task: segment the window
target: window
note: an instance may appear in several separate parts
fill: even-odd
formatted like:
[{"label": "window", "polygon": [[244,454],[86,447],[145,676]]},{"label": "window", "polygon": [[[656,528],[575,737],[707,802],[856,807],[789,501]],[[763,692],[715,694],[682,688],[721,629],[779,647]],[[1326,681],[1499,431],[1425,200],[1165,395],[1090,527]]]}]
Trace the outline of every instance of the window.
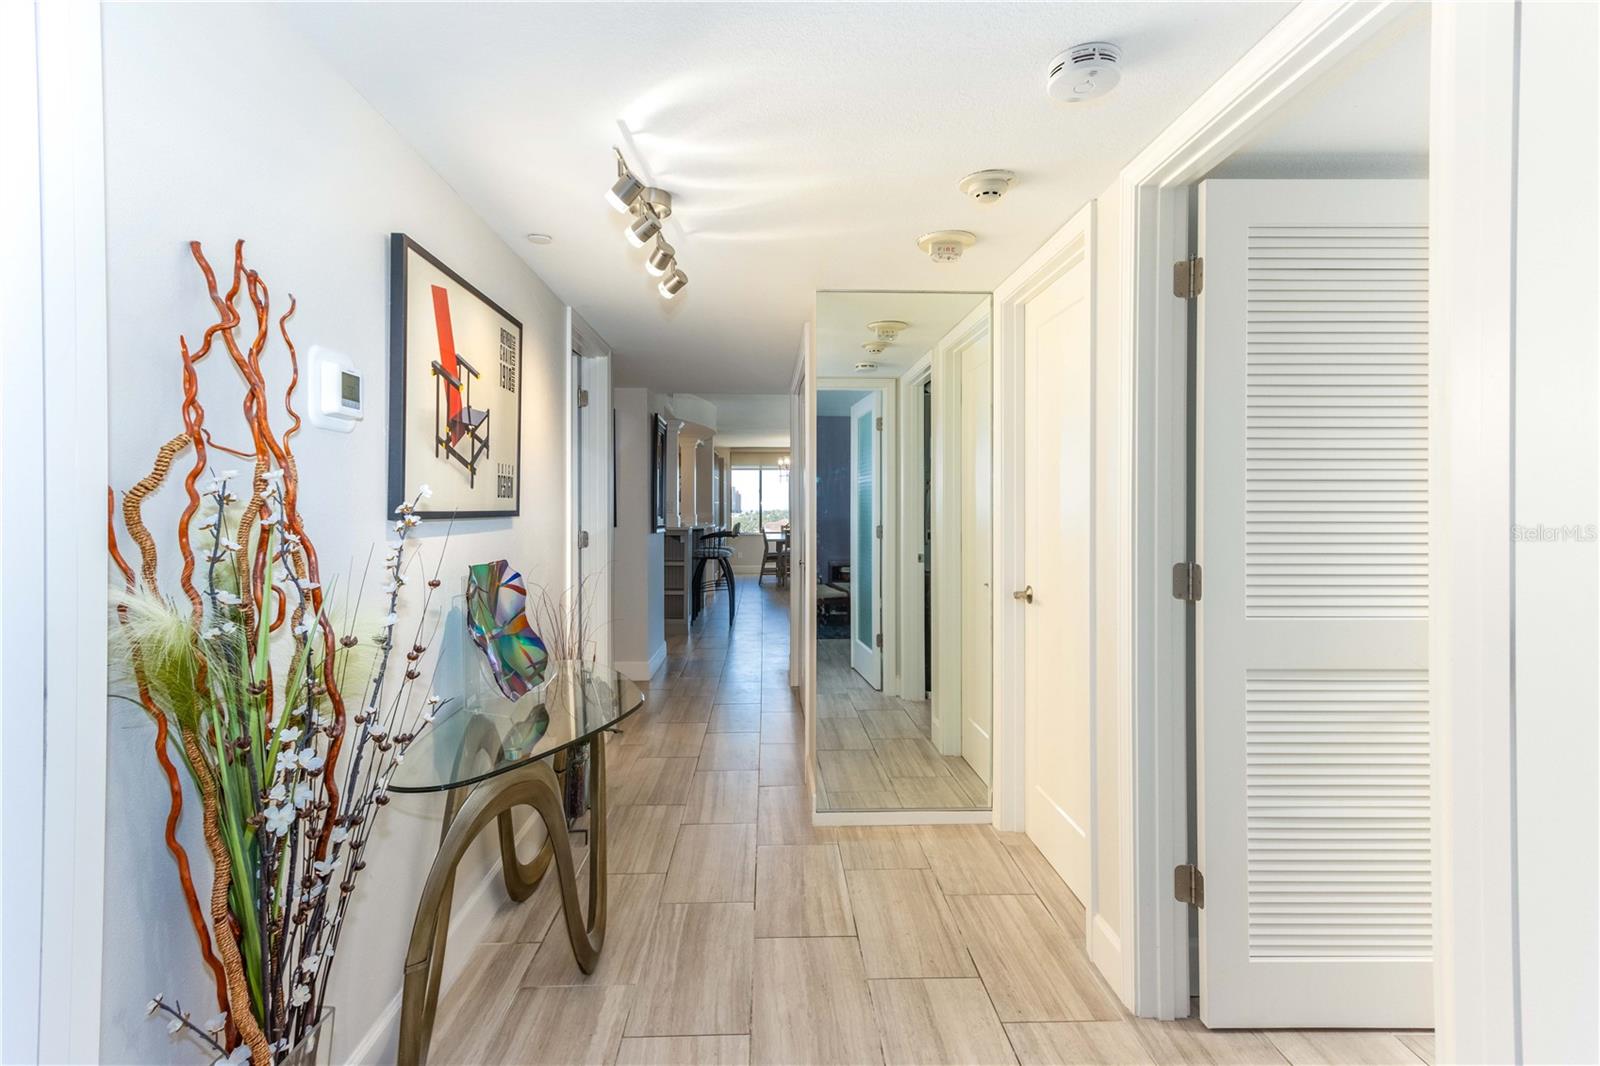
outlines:
[{"label": "window", "polygon": [[735,466],[731,473],[732,521],[745,533],[777,530],[789,522],[789,470],[776,466],[776,457],[772,466]]}]

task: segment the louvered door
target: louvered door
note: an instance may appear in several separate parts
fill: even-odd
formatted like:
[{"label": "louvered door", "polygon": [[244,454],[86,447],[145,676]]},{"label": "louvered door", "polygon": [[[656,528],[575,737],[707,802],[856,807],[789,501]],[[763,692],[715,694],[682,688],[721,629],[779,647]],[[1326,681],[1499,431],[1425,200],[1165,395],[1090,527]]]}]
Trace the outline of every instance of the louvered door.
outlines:
[{"label": "louvered door", "polygon": [[1197,507],[1204,594],[1197,611],[1198,844],[1206,898],[1200,916],[1201,1016],[1209,1027],[1410,1027],[1431,1025],[1431,899],[1427,645],[1427,196],[1425,183],[1406,181],[1209,181],[1200,188],[1200,247],[1205,273],[1198,318]]}]

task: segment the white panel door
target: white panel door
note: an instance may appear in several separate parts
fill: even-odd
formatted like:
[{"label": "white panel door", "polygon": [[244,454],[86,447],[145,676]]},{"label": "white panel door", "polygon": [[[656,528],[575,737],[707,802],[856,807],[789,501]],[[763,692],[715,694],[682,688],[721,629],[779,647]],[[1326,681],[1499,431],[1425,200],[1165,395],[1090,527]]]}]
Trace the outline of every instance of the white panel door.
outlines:
[{"label": "white panel door", "polygon": [[992,344],[986,321],[983,329],[969,338],[957,352],[961,375],[962,446],[961,527],[961,619],[963,666],[961,673],[961,755],[986,786],[992,780],[992,647],[993,643],[991,577],[993,551],[992,470]]},{"label": "white panel door", "polygon": [[607,667],[612,661],[610,628],[611,612],[611,562],[614,521],[612,383],[610,349],[574,312],[568,311],[568,346],[572,353],[573,405],[573,517],[575,522],[572,581],[580,600],[578,605],[589,640],[586,657]]},{"label": "white panel door", "polygon": [[881,393],[874,391],[851,407],[851,496],[850,513],[851,665],[874,689],[882,689],[881,618],[882,588],[882,526]]},{"label": "white panel door", "polygon": [[1090,266],[1086,260],[1040,291],[1024,308],[1025,457],[1024,550],[1026,580],[1034,597],[1024,612],[1024,724],[1026,743],[1025,830],[1082,902],[1090,898],[1091,627],[1093,604],[1091,559],[1092,416]]},{"label": "white panel door", "polygon": [[1431,1025],[1430,715],[1427,668],[1427,190],[1421,181],[1212,181],[1201,184],[1199,238],[1205,276],[1198,317],[1197,485],[1198,553],[1205,579],[1196,615],[1198,855],[1206,891],[1199,915],[1201,1018],[1211,1027],[1425,1027]]}]

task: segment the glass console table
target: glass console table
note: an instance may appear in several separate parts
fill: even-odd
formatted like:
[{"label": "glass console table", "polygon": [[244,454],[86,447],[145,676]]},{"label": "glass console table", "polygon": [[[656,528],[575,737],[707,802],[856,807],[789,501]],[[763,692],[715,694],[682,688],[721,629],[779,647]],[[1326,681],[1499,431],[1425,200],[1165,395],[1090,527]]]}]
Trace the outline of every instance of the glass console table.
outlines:
[{"label": "glass console table", "polygon": [[[406,953],[398,1057],[401,1066],[421,1066],[427,1059],[439,994],[457,866],[479,832],[496,820],[506,889],[512,900],[525,901],[555,862],[568,936],[579,967],[592,973],[604,944],[607,895],[605,733],[641,707],[645,697],[632,682],[610,670],[576,663],[555,663],[543,685],[513,703],[492,690],[476,692],[446,706],[408,751],[406,759],[391,775],[388,788],[397,793],[447,792],[440,847],[424,885]],[[590,868],[587,920],[581,910],[564,793],[581,766],[588,766]],[[548,835],[538,854],[526,864],[518,858],[511,812],[517,806],[532,807],[544,822]]]}]

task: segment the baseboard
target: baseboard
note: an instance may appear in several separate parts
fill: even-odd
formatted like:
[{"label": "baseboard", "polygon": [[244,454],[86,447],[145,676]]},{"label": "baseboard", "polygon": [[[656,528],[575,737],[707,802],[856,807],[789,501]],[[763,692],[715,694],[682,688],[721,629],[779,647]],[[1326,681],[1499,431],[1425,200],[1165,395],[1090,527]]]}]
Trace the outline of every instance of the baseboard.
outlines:
[{"label": "baseboard", "polygon": [[1090,960],[1100,972],[1107,984],[1129,1011],[1133,1010],[1132,995],[1126,987],[1123,955],[1120,937],[1101,914],[1095,914],[1090,925],[1090,931],[1086,947]]},{"label": "baseboard", "polygon": [[735,564],[733,570],[736,577],[741,576],[756,576],[760,574],[762,568],[760,564],[747,564],[745,565]]},{"label": "baseboard", "polygon": [[[501,864],[497,861],[486,872],[466,899],[453,904],[449,943],[441,978],[440,1003],[462,972],[493,918],[494,898],[491,893],[502,881]],[[397,1060],[398,1026],[403,996],[403,987],[395,995],[345,1060],[349,1064],[392,1063]],[[533,829],[543,825],[537,817],[529,817],[517,838],[520,845]]]},{"label": "baseboard", "polygon": [[614,663],[615,669],[627,679],[637,682],[649,681],[664,665],[667,657],[667,650],[665,642],[657,647],[648,663],[639,661],[618,661]]}]

